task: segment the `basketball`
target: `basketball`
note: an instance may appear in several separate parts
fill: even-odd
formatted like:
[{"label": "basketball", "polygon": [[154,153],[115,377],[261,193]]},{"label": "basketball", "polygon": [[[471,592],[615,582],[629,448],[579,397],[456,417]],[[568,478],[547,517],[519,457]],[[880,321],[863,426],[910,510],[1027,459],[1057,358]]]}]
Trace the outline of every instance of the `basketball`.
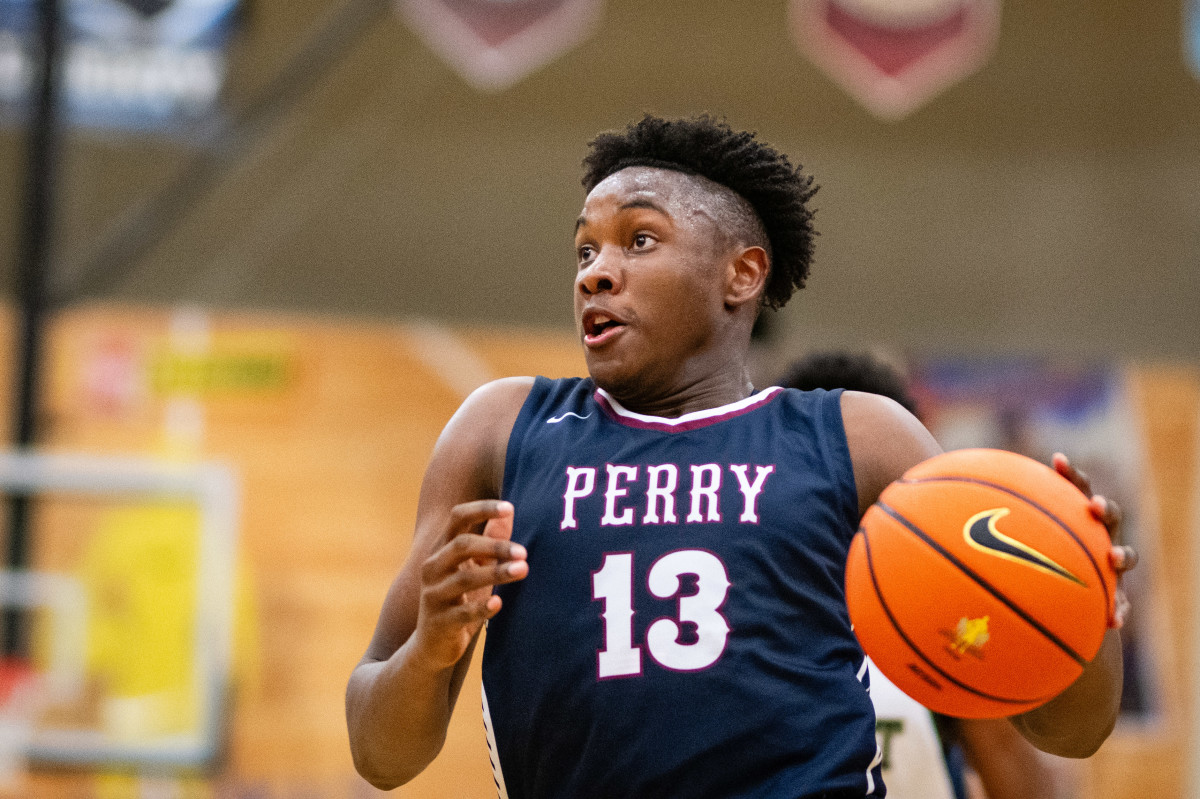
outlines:
[{"label": "basketball", "polygon": [[851,545],[845,572],[848,611],[861,645],[882,672],[908,695],[935,712],[957,717],[988,718],[1016,715],[1045,703],[1070,685],[1099,650],[1115,601],[1116,572],[1109,563],[1110,540],[1106,527],[1089,511],[1089,499],[1057,471],[1028,457],[1000,450],[972,449],[947,452],[918,464],[885,489],[865,515]]}]

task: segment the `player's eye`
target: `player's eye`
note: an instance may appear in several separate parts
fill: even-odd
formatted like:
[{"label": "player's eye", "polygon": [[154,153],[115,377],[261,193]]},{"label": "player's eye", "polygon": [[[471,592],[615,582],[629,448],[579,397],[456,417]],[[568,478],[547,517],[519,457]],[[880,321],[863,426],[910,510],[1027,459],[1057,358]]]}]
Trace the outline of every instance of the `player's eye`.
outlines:
[{"label": "player's eye", "polygon": [[585,263],[591,260],[595,255],[595,249],[590,245],[583,245],[577,248],[577,258],[579,263]]},{"label": "player's eye", "polygon": [[637,233],[633,238],[633,249],[643,249],[653,243],[654,239],[648,234],[642,233]]}]

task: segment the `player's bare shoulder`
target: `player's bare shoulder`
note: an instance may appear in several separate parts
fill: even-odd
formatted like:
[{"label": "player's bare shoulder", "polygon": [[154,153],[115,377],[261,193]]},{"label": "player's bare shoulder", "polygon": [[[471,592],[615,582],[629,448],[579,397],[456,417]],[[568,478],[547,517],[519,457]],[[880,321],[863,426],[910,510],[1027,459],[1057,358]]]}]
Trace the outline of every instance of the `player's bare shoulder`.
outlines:
[{"label": "player's bare shoulder", "polygon": [[499,421],[498,417],[510,417],[514,421],[534,384],[536,378],[523,376],[502,378],[488,382],[476,389],[469,395],[455,415],[456,419],[461,416],[477,421]]},{"label": "player's bare shoulder", "polygon": [[896,401],[880,395],[854,391],[844,391],[841,398],[842,417],[858,490],[860,510],[864,512],[874,502],[885,487],[912,466],[941,452],[941,448],[920,421]]},{"label": "player's bare shoulder", "polygon": [[449,456],[452,462],[460,463],[464,461],[476,465],[478,481],[493,489],[496,497],[503,482],[503,470],[509,435],[535,381],[534,377],[507,377],[484,384],[471,393],[444,428],[434,453],[435,462],[442,456]]}]

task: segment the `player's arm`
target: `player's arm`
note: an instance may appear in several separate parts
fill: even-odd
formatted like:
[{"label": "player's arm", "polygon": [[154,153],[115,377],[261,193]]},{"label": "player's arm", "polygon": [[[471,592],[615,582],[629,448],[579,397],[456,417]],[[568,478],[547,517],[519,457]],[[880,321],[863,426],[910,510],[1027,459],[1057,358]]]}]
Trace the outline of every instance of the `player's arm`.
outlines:
[{"label": "player's arm", "polygon": [[943,451],[926,428],[909,412],[894,400],[880,395],[845,390],[841,399],[841,408],[858,494],[860,515],[864,514],[889,484],[899,478],[911,467]]},{"label": "player's arm", "polygon": [[[1111,732],[1117,715],[1122,682],[1121,644],[1118,630],[1127,606],[1120,593],[1117,613],[1096,657],[1085,667],[1079,679],[1053,700],[1012,720],[1018,731],[1033,745],[1049,754],[1077,758],[1091,756]],[[895,402],[879,396],[847,391],[842,398],[843,419],[858,489],[860,513],[864,513],[877,499],[884,488],[914,465],[942,451],[931,435],[915,418]],[[1115,544],[1111,556],[1119,573],[1133,567],[1137,560],[1132,550],[1119,545],[1120,512],[1115,503],[1093,496],[1092,509],[1107,526]],[[1054,467],[1091,497],[1089,481],[1060,455],[1055,458]]]},{"label": "player's arm", "polygon": [[411,780],[430,763],[443,746],[450,717],[464,679],[479,630],[500,608],[500,599],[492,593],[493,585],[521,580],[528,573],[524,548],[510,542],[513,506],[499,500],[508,435],[533,382],[518,377],[490,383],[472,394],[445,427],[434,449],[421,487],[413,543],[406,562],[390,588],[368,649],[349,679],[346,695],[346,713],[351,749],[357,771],[377,788],[390,789]]},{"label": "player's arm", "polygon": [[954,728],[968,762],[979,777],[988,799],[1055,799],[1059,794],[1056,778],[1045,756],[1023,737],[1007,719],[954,719]]},{"label": "player's arm", "polygon": [[[860,513],[864,513],[878,498],[884,488],[913,466],[943,451],[932,436],[914,416],[896,402],[880,396],[847,391],[842,396],[842,412],[859,494]],[[1006,720],[977,720],[959,720],[959,727],[967,757],[982,779],[990,799],[1048,797],[1054,795],[1051,776],[1032,748]]]},{"label": "player's arm", "polygon": [[[1128,602],[1118,586],[1115,614],[1098,653],[1084,668],[1080,677],[1060,695],[1043,705],[1013,718],[1012,722],[1025,738],[1044,751],[1065,757],[1082,758],[1092,755],[1108,737],[1116,722],[1123,682],[1122,646],[1119,631],[1128,610]],[[1116,503],[1092,494],[1088,477],[1072,466],[1065,456],[1056,453],[1053,464],[1055,469],[1074,483],[1091,501],[1091,510],[1107,527],[1114,544],[1109,556],[1119,575],[1136,566],[1136,552],[1121,543],[1120,531],[1121,513]]]}]

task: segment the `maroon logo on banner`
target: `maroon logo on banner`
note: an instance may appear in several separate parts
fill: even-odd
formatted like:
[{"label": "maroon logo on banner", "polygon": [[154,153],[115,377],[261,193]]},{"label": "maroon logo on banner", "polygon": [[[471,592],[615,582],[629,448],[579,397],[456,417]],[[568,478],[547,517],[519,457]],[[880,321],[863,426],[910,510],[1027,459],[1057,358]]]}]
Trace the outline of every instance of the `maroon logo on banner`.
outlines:
[{"label": "maroon logo on banner", "polygon": [[597,27],[604,0],[396,0],[400,12],[414,30],[436,52],[476,88],[491,91],[503,90],[584,40]]},{"label": "maroon logo on banner", "polygon": [[978,70],[993,51],[999,32],[1000,0],[791,0],[790,15],[793,35],[808,58],[876,116],[895,120],[907,115],[941,91]]}]

